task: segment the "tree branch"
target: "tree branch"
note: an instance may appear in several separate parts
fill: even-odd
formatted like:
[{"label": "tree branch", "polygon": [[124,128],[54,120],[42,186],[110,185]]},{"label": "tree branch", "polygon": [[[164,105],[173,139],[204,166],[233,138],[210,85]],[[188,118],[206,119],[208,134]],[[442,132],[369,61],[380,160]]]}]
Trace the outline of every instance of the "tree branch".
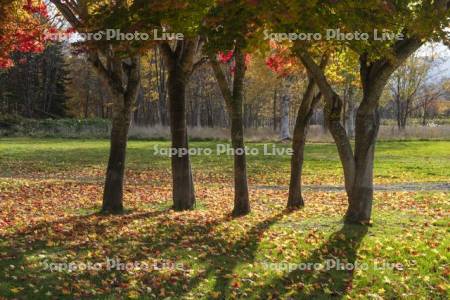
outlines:
[{"label": "tree branch", "polygon": [[212,54],[209,58],[210,63],[214,73],[219,86],[219,88],[225,101],[228,112],[231,114],[232,110],[232,100],[233,96],[230,90],[224,73],[221,67],[214,54]]},{"label": "tree branch", "polygon": [[57,8],[61,13],[64,17],[70,24],[73,28],[78,29],[83,26],[83,24],[81,20],[77,17],[77,7],[70,1],[50,0]]},{"label": "tree branch", "polygon": [[91,51],[88,58],[91,63],[99,76],[108,83],[108,85],[114,93],[123,94],[125,91],[122,85],[122,80],[115,77],[111,71],[104,65],[96,51]]},{"label": "tree branch", "polygon": [[314,60],[305,48],[298,48],[298,56],[319,88],[321,93],[324,97],[326,105],[325,108],[326,116],[330,131],[336,144],[342,165],[344,170],[345,182],[345,187],[348,195],[350,195],[355,178],[355,161],[352,147],[348,136],[345,129],[341,123],[341,116],[343,103],[341,98],[334,90],[328,82],[324,73],[324,71]]}]

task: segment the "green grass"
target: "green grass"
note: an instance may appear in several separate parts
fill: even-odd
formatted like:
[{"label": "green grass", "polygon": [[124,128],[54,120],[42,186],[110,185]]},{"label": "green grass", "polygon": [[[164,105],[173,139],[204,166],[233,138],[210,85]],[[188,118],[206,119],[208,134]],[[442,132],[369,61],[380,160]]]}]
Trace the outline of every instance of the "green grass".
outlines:
[{"label": "green grass", "polygon": [[[146,299],[448,299],[449,253],[450,192],[376,192],[373,213],[373,226],[367,228],[341,224],[347,201],[344,193],[305,192],[306,208],[289,213],[284,210],[287,196],[287,190],[251,190],[252,214],[235,220],[229,217],[233,201],[231,185],[232,159],[227,156],[193,156],[198,204],[195,211],[176,213],[170,210],[170,160],[152,155],[154,145],[169,146],[167,142],[131,141],[129,145],[127,184],[125,194],[126,215],[118,216],[96,215],[101,203],[102,179],[109,146],[108,141],[43,139],[0,139],[0,232],[0,297],[22,299],[69,299],[78,298],[101,299],[133,298]],[[376,179],[379,183],[448,181],[450,174],[450,142],[382,142],[377,145]],[[305,168],[305,182],[313,184],[341,184],[340,166],[334,145],[308,144]],[[253,185],[286,185],[289,178],[289,157],[249,156],[249,172]],[[119,258],[123,262],[139,262],[150,266],[149,270],[120,271],[107,269],[52,272],[44,267],[46,263],[103,263],[108,258]],[[319,268],[331,259],[361,266],[354,271]],[[193,142],[192,147],[216,147],[214,142]],[[173,266],[177,264],[184,268],[153,268],[155,263]],[[309,270],[298,270],[308,264],[317,264]],[[261,148],[262,144],[250,145]]]},{"label": "green grass", "polygon": [[[106,165],[109,145],[108,141],[48,139],[0,139],[0,175],[16,174],[23,171],[52,172],[68,171],[78,168],[86,168],[99,170],[104,170]],[[450,176],[450,141],[413,141],[409,142],[379,142],[377,146],[375,169],[375,182],[420,182],[447,181]],[[342,169],[334,144],[309,144],[306,150],[306,162],[304,168],[305,180],[333,183],[338,183],[342,181]],[[290,167],[290,161],[289,156],[264,156],[260,154],[256,156],[249,155],[248,160],[249,177],[260,184],[288,184]],[[148,170],[170,170],[170,159],[164,156],[154,155],[154,147],[165,148],[170,146],[170,142],[144,141],[130,141],[128,149],[127,169],[139,171]],[[230,177],[232,173],[232,157],[225,155],[214,155],[208,156],[193,156],[193,168],[195,173],[202,174],[219,174]],[[217,142],[191,142],[191,148],[207,148],[216,149]],[[263,153],[263,144],[249,143],[248,147],[257,148]],[[277,148],[290,146],[285,144],[276,144]]]}]

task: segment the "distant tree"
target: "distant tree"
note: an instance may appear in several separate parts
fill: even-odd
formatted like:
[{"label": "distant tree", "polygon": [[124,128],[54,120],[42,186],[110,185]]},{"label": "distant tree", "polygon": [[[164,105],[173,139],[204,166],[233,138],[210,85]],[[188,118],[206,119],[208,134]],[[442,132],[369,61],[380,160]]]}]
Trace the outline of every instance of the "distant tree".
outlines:
[{"label": "distant tree", "polygon": [[[398,129],[405,129],[408,120],[412,113],[419,108],[419,101],[424,88],[427,84],[429,74],[435,60],[433,57],[425,57],[416,52],[406,60],[393,74],[388,84],[393,104],[395,108],[395,113]],[[428,95],[426,98],[430,99],[431,94],[427,93]]]},{"label": "distant tree", "polygon": [[66,105],[68,98],[66,91],[66,87],[68,79],[68,72],[64,57],[63,50],[64,46],[59,43],[51,43],[42,54],[23,53],[17,52],[11,56],[15,65],[0,75],[0,83],[1,97],[3,104],[2,112],[7,113],[18,114],[30,118],[54,118],[66,116]]},{"label": "distant tree", "polygon": [[359,76],[358,56],[352,51],[342,51],[333,53],[330,58],[330,62],[326,71],[327,76],[333,86],[342,98],[342,123],[349,137],[353,139],[355,132],[355,127],[356,109],[359,104],[357,99],[361,96],[361,84]]},{"label": "distant tree", "polygon": [[445,95],[445,91],[442,83],[434,84],[429,83],[423,87],[417,101],[416,107],[421,115],[421,120],[422,126],[426,126],[428,124],[428,120],[434,117],[438,113],[436,108],[438,100]]},{"label": "distant tree", "polygon": [[68,73],[67,92],[70,98],[67,104],[67,111],[68,115],[78,118],[88,118],[92,117],[101,118],[112,118],[111,107],[113,103],[112,96],[107,88],[97,75],[92,65],[88,60],[86,55],[69,55],[66,57]]}]

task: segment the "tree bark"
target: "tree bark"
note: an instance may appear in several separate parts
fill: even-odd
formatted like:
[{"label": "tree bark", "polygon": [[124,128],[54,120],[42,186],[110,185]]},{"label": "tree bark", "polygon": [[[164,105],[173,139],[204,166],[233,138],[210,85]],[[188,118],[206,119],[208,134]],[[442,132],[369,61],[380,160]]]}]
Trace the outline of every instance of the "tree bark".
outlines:
[{"label": "tree bark", "polygon": [[291,210],[300,208],[304,206],[304,201],[301,188],[302,182],[302,174],[304,158],[304,152],[307,134],[309,126],[309,122],[313,113],[314,109],[321,97],[321,94],[314,95],[315,84],[313,79],[309,78],[308,85],[302,99],[302,102],[298,110],[296,122],[294,129],[292,149],[293,149],[293,153],[291,157],[291,173],[289,189],[289,194],[287,208]]},{"label": "tree bark", "polygon": [[[181,211],[193,209],[195,204],[195,195],[189,154],[187,153],[189,148],[188,141],[186,117],[186,101],[185,97],[186,87],[186,82],[181,71],[176,68],[174,69],[169,69],[169,78],[168,83],[170,120],[172,140],[172,148],[178,150],[179,155],[175,155],[171,156],[172,166],[173,192],[173,208],[177,211]],[[185,153],[180,152],[185,150]]]},{"label": "tree bark", "polygon": [[131,115],[129,109],[123,107],[120,111],[114,112],[110,142],[110,151],[105,183],[104,189],[102,211],[106,213],[121,213],[123,210],[123,194],[124,176],[127,141]]},{"label": "tree bark", "polygon": [[242,216],[248,214],[250,210],[247,175],[245,147],[244,140],[243,107],[245,69],[246,69],[244,56],[237,45],[234,51],[235,66],[235,71],[231,90],[221,67],[213,55],[210,57],[211,65],[228,110],[231,120],[231,134],[232,146],[234,150],[234,184],[235,188],[234,207],[232,213],[234,217]]},{"label": "tree bark", "polygon": [[289,76],[282,79],[282,95],[280,101],[280,138],[282,141],[291,139],[290,128],[289,112],[289,108],[291,100],[291,82],[293,79]]},{"label": "tree bark", "polygon": [[190,76],[195,69],[194,58],[195,54],[199,47],[199,38],[177,41],[174,51],[167,42],[161,44],[160,48],[164,57],[168,72],[168,82],[169,108],[172,142],[172,149],[177,149],[177,155],[172,155],[171,159],[172,167],[173,193],[173,209],[177,211],[182,211],[194,209],[196,200],[189,151],[187,127],[186,104],[186,86]]},{"label": "tree bark", "polygon": [[366,110],[362,108],[358,110],[356,122],[355,151],[355,179],[349,197],[349,204],[346,216],[346,221],[350,223],[366,223],[370,222],[373,198],[373,175],[374,163],[375,145],[380,123],[377,109],[372,109]]},{"label": "tree bark", "polygon": [[238,112],[243,109],[241,104],[239,108],[239,102],[234,105],[234,111],[231,120],[231,132],[232,146],[235,152],[234,157],[234,175],[235,189],[234,206],[232,215],[236,217],[248,214],[250,210],[248,188],[247,177],[246,158],[244,140],[244,129],[242,116],[242,112]]},{"label": "tree bark", "polygon": [[378,109],[380,98],[391,74],[415,51],[424,43],[414,38],[411,38],[406,40],[397,42],[393,49],[395,59],[380,59],[370,63],[366,54],[360,55],[360,64],[361,68],[360,72],[363,89],[363,98],[357,112],[356,125],[354,167],[355,173],[352,188],[349,194],[349,204],[345,218],[346,222],[350,223],[369,224],[371,217],[373,198],[373,177],[375,146],[380,124]]},{"label": "tree bark", "polygon": [[[140,58],[138,56],[131,59],[131,63],[126,71],[127,74],[115,77],[116,79],[126,77],[126,88],[122,90],[122,82],[115,82],[113,90],[115,96],[113,110],[113,120],[112,124],[110,153],[107,170],[103,196],[102,212],[107,213],[118,214],[123,212],[123,192],[126,151],[128,135],[131,119],[132,107],[137,98],[140,85]],[[122,60],[116,58],[115,69],[122,69]],[[95,61],[94,66],[101,68],[98,64],[101,61]],[[120,73],[122,71],[115,71]]]}]

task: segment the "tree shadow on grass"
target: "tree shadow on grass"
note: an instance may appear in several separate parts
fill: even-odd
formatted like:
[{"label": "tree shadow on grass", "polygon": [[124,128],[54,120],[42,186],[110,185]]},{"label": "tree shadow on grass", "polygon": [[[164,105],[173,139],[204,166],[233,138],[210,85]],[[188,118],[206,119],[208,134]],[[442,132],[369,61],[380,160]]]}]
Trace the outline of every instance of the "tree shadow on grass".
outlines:
[{"label": "tree shadow on grass", "polygon": [[[247,263],[248,264],[254,262],[259,245],[264,234],[269,228],[280,220],[290,211],[283,211],[258,223],[245,233],[243,237],[234,242],[230,247],[226,249],[226,253],[221,254],[222,248],[228,242],[224,239],[218,238],[212,238],[197,240],[197,242],[209,245],[210,249],[210,255],[204,255],[200,262],[207,266],[206,270],[185,283],[186,289],[180,292],[177,296],[182,298],[185,294],[194,289],[203,281],[208,278],[214,277],[215,281],[211,293],[207,298],[224,299],[230,299],[230,294],[233,289],[232,282],[234,277],[233,274],[236,268],[241,264]],[[245,217],[241,217],[241,222],[246,222]]]},{"label": "tree shadow on grass", "polygon": [[[282,218],[286,213],[282,212],[263,220],[244,232],[239,229],[240,238],[234,241],[226,235],[218,235],[213,229],[223,223],[232,220],[227,216],[207,219],[197,218],[191,214],[172,215],[164,211],[153,211],[112,217],[104,217],[97,214],[93,215],[72,217],[51,222],[44,222],[16,233],[5,236],[7,243],[0,243],[0,282],[6,282],[0,285],[0,295],[8,297],[25,298],[55,298],[92,297],[93,290],[97,296],[106,297],[123,295],[132,279],[152,288],[150,293],[163,297],[161,291],[170,292],[180,298],[197,287],[207,278],[214,278],[212,291],[222,299],[228,298],[233,290],[233,273],[241,263],[249,264],[253,262],[259,245],[265,231]],[[203,266],[204,272],[187,276],[184,271],[174,272],[168,277],[165,271],[138,272],[132,277],[126,272],[118,270],[101,270],[97,272],[67,273],[44,271],[39,264],[30,264],[30,258],[40,256],[43,252],[50,261],[62,262],[79,261],[95,261],[105,257],[120,258],[122,262],[144,261],[149,258],[174,261],[185,260],[189,266],[191,262],[190,257],[196,257],[198,263]],[[69,230],[60,231],[60,224],[69,225]],[[238,220],[242,225],[251,220],[245,217]],[[39,288],[37,292],[30,288],[30,283]],[[101,253],[93,257],[89,256],[88,252]],[[68,294],[64,294],[61,287],[67,287]],[[176,283],[172,278],[184,278]],[[141,290],[139,294],[144,295],[149,291]],[[14,265],[14,269],[8,269],[9,265]],[[144,222],[134,223],[140,219]],[[122,230],[126,233],[118,234]]]},{"label": "tree shadow on grass", "polygon": [[[355,265],[357,257],[357,253],[363,239],[368,231],[368,227],[359,225],[353,225],[345,224],[340,230],[332,234],[324,244],[313,252],[308,257],[297,264],[295,269],[283,276],[274,279],[262,287],[258,293],[260,298],[263,299],[270,297],[277,299],[281,297],[289,299],[341,299],[348,291],[352,289],[354,271],[351,266]],[[322,264],[324,268],[315,268],[313,264]],[[330,267],[327,268],[327,260]],[[306,267],[308,263],[312,267]],[[344,266],[348,263],[348,267]],[[333,265],[335,261],[336,266]]]},{"label": "tree shadow on grass", "polygon": [[[52,271],[46,268],[44,264],[38,262],[37,257],[46,255],[47,267],[54,262],[59,264],[72,262],[83,263],[96,259],[89,257],[89,251],[101,250],[104,257],[115,256],[116,252],[128,248],[127,242],[114,245],[117,241],[112,238],[108,240],[110,236],[119,240],[118,232],[133,222],[148,219],[154,219],[167,214],[168,209],[146,212],[130,213],[117,216],[106,216],[97,213],[83,216],[74,216],[47,222],[42,222],[32,226],[24,228],[14,233],[0,235],[0,297],[45,299],[50,298],[73,298],[68,295],[64,295],[59,291],[55,291],[55,287],[69,286],[72,280],[84,280],[94,287],[99,287],[101,279],[106,273],[102,272],[93,275],[89,272],[81,275],[77,275]],[[78,296],[84,295],[82,291]],[[106,238],[100,239],[105,234]]]}]

